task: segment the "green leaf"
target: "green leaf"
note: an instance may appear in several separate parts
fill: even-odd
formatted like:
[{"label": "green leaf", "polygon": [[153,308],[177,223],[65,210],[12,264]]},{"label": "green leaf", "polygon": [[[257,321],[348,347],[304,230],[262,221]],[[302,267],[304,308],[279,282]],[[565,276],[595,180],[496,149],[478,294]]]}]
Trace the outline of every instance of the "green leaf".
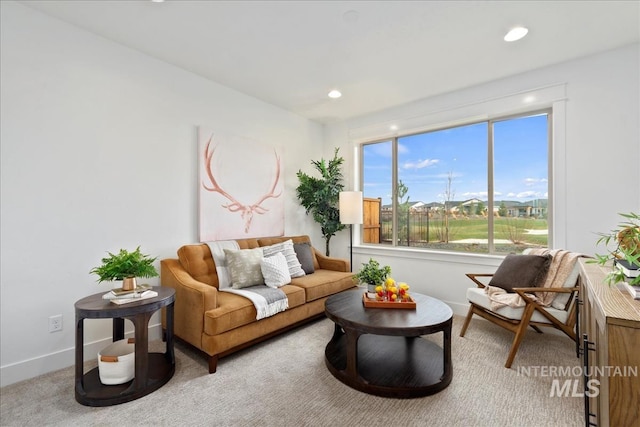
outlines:
[{"label": "green leaf", "polygon": [[[640,214],[632,212],[630,213],[619,213],[619,215],[630,221],[622,221],[617,228],[608,233],[598,233],[599,237],[596,243],[599,245],[604,245],[608,253],[604,255],[596,254],[595,261],[600,265],[608,264],[617,259],[623,259],[633,265],[640,267]],[[606,282],[610,285],[627,280],[623,273],[616,269],[606,276]],[[640,278],[634,278],[630,284],[640,284]]]},{"label": "green leaf", "polygon": [[140,246],[138,246],[135,251],[131,252],[121,248],[117,255],[107,251],[110,256],[101,259],[102,265],[92,268],[89,273],[98,275],[98,282],[120,280],[129,277],[155,277],[159,275],[153,264],[157,258],[152,258],[148,255],[142,254],[140,250]]}]

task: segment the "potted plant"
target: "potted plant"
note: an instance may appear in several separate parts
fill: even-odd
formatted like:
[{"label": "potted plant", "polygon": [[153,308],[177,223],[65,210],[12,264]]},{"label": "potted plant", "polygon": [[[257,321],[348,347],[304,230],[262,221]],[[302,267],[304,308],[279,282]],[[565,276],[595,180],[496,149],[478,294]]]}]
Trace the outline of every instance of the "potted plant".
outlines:
[{"label": "potted plant", "polygon": [[391,273],[391,268],[388,266],[381,267],[378,261],[371,259],[367,263],[363,263],[362,269],[354,276],[362,283],[366,283],[368,292],[375,292],[376,286],[383,285],[386,279]]},{"label": "potted plant", "polygon": [[310,176],[300,170],[296,173],[300,183],[296,189],[296,195],[307,214],[311,213],[315,222],[320,223],[322,235],[325,239],[325,255],[330,256],[330,238],[340,231],[347,227],[340,222],[338,205],[339,199],[339,193],[344,189],[341,167],[344,161],[343,157],[338,157],[339,148],[335,148],[334,158],[326,162],[323,158],[319,161],[312,161],[313,166],[321,174],[321,178]]},{"label": "potted plant", "polygon": [[[636,286],[640,286],[640,276],[638,273],[640,270],[640,214],[632,213],[622,213],[618,214],[627,220],[619,224],[617,229],[612,230],[610,233],[599,233],[600,237],[597,241],[597,244],[604,244],[608,253],[604,255],[596,254],[596,262],[600,265],[604,265],[613,261],[614,265],[613,270],[607,275],[606,279],[608,284],[615,284],[619,282],[624,282],[631,278],[630,284]],[[625,270],[630,274],[625,276]],[[617,265],[622,268],[616,268]]]},{"label": "potted plant", "polygon": [[152,258],[148,255],[142,254],[139,245],[134,252],[130,252],[124,249],[120,249],[119,253],[115,254],[108,252],[109,257],[102,258],[102,265],[93,268],[90,273],[98,275],[98,282],[118,280],[122,280],[123,284],[122,288],[125,290],[133,290],[136,286],[135,277],[154,277],[159,275],[153,263],[157,258]]}]

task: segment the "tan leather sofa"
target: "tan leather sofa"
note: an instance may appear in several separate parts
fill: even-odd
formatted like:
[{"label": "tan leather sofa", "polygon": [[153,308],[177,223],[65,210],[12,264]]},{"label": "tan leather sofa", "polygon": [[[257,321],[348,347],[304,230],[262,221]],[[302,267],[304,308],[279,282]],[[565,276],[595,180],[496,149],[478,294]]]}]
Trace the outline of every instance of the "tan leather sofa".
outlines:
[{"label": "tan leather sofa", "polygon": [[[178,259],[161,259],[161,285],[176,289],[174,312],[174,335],[208,354],[210,374],[216,371],[218,359],[315,318],[323,316],[325,300],[331,295],[355,287],[348,260],[326,257],[311,246],[315,272],[302,277],[292,278],[291,284],[281,287],[288,297],[289,308],[278,314],[256,321],[256,309],[250,300],[235,294],[218,291],[218,278],[212,254],[207,244],[183,245],[178,251]],[[309,236],[295,236],[236,240],[242,250],[267,246],[291,239],[295,243],[310,242]]]}]

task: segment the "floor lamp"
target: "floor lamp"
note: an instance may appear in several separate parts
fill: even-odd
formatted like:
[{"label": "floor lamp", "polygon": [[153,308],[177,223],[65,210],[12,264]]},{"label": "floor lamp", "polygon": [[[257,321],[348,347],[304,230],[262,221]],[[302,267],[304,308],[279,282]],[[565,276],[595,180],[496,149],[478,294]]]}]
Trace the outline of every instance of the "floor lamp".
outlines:
[{"label": "floor lamp", "polygon": [[350,243],[349,247],[350,253],[350,271],[353,272],[353,230],[352,228],[354,224],[363,224],[363,195],[361,191],[345,191],[339,193],[339,209],[340,221],[342,224],[349,225],[350,237]]}]

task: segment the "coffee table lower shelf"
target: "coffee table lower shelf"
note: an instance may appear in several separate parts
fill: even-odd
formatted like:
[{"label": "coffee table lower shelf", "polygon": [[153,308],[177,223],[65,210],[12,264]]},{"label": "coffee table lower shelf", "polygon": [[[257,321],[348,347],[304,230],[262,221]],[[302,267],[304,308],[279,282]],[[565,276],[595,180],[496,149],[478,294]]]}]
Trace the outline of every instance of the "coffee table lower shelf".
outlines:
[{"label": "coffee table lower shelf", "polygon": [[365,334],[359,336],[357,346],[357,375],[350,374],[347,369],[347,334],[335,334],[333,338],[327,345],[325,351],[325,362],[330,372],[338,379],[347,385],[360,391],[379,396],[397,398],[412,398],[430,395],[441,391],[450,384],[452,375],[445,373],[442,347],[421,337],[408,337]]}]

